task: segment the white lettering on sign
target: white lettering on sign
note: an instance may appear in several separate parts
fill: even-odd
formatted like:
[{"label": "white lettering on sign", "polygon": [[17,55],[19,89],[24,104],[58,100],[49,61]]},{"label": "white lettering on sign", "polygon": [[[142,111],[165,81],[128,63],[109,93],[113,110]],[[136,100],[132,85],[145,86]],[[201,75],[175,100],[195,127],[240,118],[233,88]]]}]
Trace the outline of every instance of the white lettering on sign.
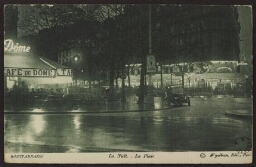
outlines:
[{"label": "white lettering on sign", "polygon": [[22,46],[17,43],[15,45],[13,41],[14,40],[8,39],[4,41],[4,51],[21,52],[30,52],[30,48],[31,50],[30,46]]},{"label": "white lettering on sign", "polygon": [[4,68],[4,74],[5,76],[16,77],[20,76],[21,77],[55,77],[56,75],[56,70],[44,69],[33,69],[17,68]]},{"label": "white lettering on sign", "polygon": [[57,75],[60,76],[73,76],[73,72],[72,69],[57,69]]},{"label": "white lettering on sign", "polygon": [[238,65],[248,65],[248,63],[241,61],[243,62],[238,63]]}]

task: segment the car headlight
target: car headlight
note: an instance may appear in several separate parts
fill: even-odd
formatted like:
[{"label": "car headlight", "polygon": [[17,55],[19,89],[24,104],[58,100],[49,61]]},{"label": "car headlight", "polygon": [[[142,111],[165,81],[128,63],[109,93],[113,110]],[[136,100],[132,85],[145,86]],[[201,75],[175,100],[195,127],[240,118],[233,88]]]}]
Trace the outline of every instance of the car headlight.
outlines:
[{"label": "car headlight", "polygon": [[174,99],[179,99],[176,97],[174,97]]}]

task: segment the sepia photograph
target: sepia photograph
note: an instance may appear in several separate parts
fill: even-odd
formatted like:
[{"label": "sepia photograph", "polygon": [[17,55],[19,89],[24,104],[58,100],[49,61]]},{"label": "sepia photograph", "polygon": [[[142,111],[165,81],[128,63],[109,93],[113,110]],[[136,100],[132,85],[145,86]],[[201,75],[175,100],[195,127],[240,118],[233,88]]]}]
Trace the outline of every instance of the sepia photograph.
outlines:
[{"label": "sepia photograph", "polygon": [[253,43],[252,5],[204,5],[172,4],[5,4],[4,9],[4,107],[4,163],[79,163],[83,164],[134,163],[154,164],[191,163],[232,163],[237,164],[252,163],[253,123]]}]

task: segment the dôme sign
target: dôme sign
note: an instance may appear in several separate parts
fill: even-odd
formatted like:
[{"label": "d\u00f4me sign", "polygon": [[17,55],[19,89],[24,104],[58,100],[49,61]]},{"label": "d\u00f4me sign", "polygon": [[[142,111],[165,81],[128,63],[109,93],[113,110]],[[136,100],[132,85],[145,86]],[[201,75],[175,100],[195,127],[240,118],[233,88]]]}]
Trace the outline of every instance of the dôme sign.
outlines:
[{"label": "d\u00f4me sign", "polygon": [[30,46],[24,46],[17,44],[19,43],[14,43],[12,39],[7,39],[5,40],[4,41],[4,51],[17,52],[30,52],[30,48],[31,50]]}]

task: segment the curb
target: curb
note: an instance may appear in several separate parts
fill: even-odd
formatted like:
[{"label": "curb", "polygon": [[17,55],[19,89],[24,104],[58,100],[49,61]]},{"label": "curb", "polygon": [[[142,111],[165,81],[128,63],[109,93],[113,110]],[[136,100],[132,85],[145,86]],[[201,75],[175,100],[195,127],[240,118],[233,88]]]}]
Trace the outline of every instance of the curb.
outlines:
[{"label": "curb", "polygon": [[253,116],[254,115],[249,114],[237,113],[238,112],[225,111],[225,114],[232,117],[243,118],[251,118],[252,120]]}]

